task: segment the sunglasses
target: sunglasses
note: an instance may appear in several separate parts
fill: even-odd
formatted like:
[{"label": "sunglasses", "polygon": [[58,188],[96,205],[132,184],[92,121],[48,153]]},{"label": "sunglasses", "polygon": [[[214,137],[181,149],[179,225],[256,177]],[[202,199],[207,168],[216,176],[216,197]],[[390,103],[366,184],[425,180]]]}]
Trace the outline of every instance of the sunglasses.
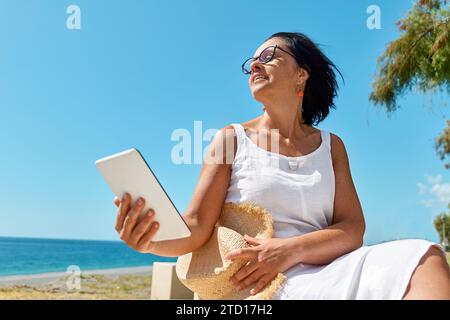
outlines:
[{"label": "sunglasses", "polygon": [[[244,74],[251,74],[251,65],[254,61],[258,59],[259,62],[263,64],[267,63],[271,61],[275,55],[276,50],[278,49],[290,55],[295,59],[297,58],[294,55],[278,46],[279,45],[274,45],[266,48],[262,51],[258,57],[252,57],[248,59],[243,63],[241,67]],[[310,72],[310,68],[305,64],[301,65],[309,72]]]}]

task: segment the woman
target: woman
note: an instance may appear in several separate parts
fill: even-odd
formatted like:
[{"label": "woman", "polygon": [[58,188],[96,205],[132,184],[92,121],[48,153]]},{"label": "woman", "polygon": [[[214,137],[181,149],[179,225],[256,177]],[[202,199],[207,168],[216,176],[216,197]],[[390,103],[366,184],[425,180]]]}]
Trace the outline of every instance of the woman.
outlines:
[{"label": "woman", "polygon": [[[273,299],[450,299],[450,271],[442,248],[436,243],[419,239],[397,240],[371,246],[362,246],[365,224],[362,209],[351,176],[345,145],[337,135],[312,127],[327,117],[338,88],[333,69],[338,70],[310,39],[301,33],[283,33],[272,34],[257,50],[254,58],[248,60],[242,65],[243,72],[250,75],[249,84],[253,97],[264,105],[264,114],[243,124],[232,124],[221,129],[212,141],[190,204],[183,216],[192,231],[192,237],[160,242],[151,241],[157,230],[157,222],[153,223],[153,213],[150,209],[145,219],[136,221],[144,203],[133,201],[127,193],[122,200],[116,198],[114,202],[119,208],[117,216],[116,229],[123,241],[138,251],[165,256],[178,256],[195,250],[207,241],[220,214],[224,202],[253,201],[272,212],[274,223],[274,238],[263,240],[247,237],[250,247],[230,253],[228,259],[245,258],[249,262],[230,279],[238,288],[253,287],[253,293],[258,292],[281,271],[288,279]],[[227,149],[229,138],[235,143]],[[273,141],[269,147],[264,144],[267,140]]]}]

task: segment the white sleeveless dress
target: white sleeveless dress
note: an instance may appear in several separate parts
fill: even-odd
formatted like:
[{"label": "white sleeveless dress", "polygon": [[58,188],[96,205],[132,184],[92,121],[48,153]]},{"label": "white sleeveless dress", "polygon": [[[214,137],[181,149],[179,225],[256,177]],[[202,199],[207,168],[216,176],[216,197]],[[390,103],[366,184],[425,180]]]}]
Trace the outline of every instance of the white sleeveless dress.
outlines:
[{"label": "white sleeveless dress", "polygon": [[[322,141],[320,147],[311,153],[303,156],[291,157],[268,151],[256,145],[247,135],[242,125],[232,123],[237,135],[237,151],[232,166],[231,179],[225,202],[252,202],[272,212],[274,227],[274,237],[283,238],[297,236],[325,228],[332,224],[335,188],[334,172],[331,155],[330,132],[321,130]],[[422,239],[405,239],[386,242],[370,246],[365,246],[341,256],[326,265],[316,265],[298,264],[285,271],[286,281],[282,288],[275,294],[274,299],[402,299],[411,277],[421,258],[432,245],[436,245],[444,252],[443,247],[439,244]]]}]

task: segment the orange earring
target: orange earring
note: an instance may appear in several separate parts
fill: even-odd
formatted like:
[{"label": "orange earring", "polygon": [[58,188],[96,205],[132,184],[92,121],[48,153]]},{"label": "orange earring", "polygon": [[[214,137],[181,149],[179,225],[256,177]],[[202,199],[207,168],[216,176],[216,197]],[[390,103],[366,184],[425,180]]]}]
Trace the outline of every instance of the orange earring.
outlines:
[{"label": "orange earring", "polygon": [[298,91],[297,94],[298,97],[303,97],[304,95],[304,91]]}]

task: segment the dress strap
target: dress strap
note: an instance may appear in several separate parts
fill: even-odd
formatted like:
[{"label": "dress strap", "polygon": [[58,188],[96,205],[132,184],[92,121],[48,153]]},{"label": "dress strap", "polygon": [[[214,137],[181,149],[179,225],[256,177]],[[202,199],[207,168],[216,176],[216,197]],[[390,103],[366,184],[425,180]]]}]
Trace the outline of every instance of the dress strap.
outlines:
[{"label": "dress strap", "polygon": [[330,132],[323,130],[321,130],[321,136],[324,144],[331,153],[331,141],[330,143],[331,137]]},{"label": "dress strap", "polygon": [[246,152],[244,144],[245,144],[245,135],[246,135],[244,127],[241,125],[236,123],[232,123],[234,124],[230,124],[234,127],[236,133],[237,139],[237,149],[235,158],[234,162],[238,162],[243,160],[246,156],[245,154]]},{"label": "dress strap", "polygon": [[237,139],[238,145],[242,144],[242,142],[244,139],[246,134],[244,129],[242,125],[234,123],[231,125],[234,127],[237,137]]}]

